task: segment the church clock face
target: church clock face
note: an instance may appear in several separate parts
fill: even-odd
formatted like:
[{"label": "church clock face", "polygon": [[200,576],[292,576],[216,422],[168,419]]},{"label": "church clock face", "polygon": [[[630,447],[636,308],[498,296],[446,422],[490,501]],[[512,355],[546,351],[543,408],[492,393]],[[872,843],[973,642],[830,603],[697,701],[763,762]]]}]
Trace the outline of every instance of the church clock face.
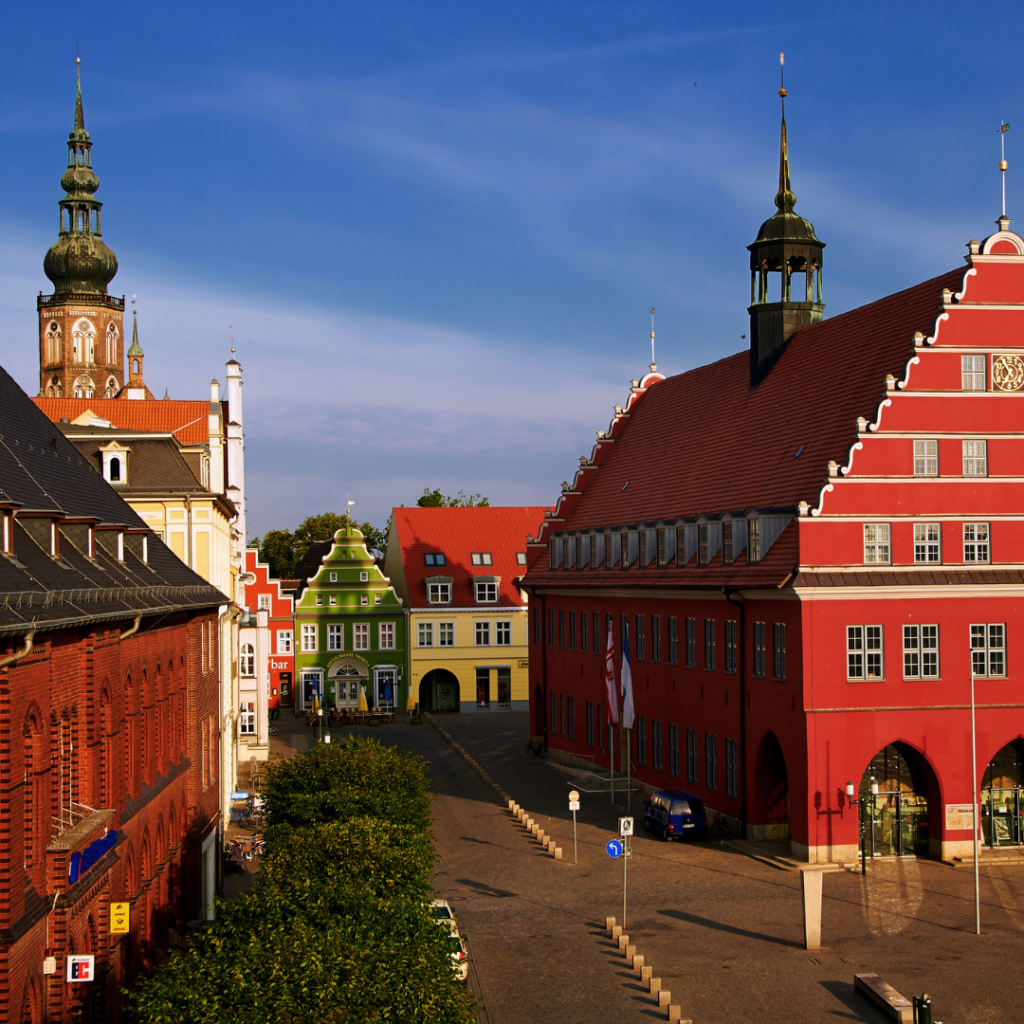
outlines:
[{"label": "church clock face", "polygon": [[994,358],[992,368],[992,382],[994,390],[1008,392],[1016,392],[1024,388],[1024,361],[1020,356],[1013,354],[1005,354]]}]

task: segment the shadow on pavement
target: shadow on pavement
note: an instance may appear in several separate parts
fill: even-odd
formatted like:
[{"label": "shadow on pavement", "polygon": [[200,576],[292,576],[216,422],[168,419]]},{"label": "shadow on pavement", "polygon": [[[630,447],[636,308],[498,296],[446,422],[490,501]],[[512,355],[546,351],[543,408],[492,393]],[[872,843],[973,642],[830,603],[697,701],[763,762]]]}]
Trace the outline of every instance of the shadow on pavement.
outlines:
[{"label": "shadow on pavement", "polygon": [[681,911],[670,909],[664,909],[657,912],[665,916],[711,929],[775,944],[798,949],[803,948],[799,943],[773,936],[725,924]]},{"label": "shadow on pavement", "polygon": [[819,981],[820,985],[840,1002],[847,1006],[853,1012],[847,1013],[837,1010],[831,1010],[831,1016],[866,1024],[878,1024],[889,1019],[868,1005],[865,1001],[857,996],[852,984],[835,980]]}]

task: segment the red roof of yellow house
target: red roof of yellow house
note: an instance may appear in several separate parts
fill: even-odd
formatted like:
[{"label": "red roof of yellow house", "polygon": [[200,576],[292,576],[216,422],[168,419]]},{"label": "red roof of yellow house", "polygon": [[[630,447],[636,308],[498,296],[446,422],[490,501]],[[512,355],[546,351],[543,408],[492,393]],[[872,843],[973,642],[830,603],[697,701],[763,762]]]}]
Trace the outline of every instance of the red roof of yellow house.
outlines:
[{"label": "red roof of yellow house", "polygon": [[129,401],[107,398],[53,398],[36,396],[32,400],[52,422],[59,423],[64,416],[72,422],[87,425],[92,418],[106,420],[114,427],[121,429],[170,433],[183,445],[198,445],[209,443],[208,419],[210,403],[206,401],[182,400],[147,400]]}]

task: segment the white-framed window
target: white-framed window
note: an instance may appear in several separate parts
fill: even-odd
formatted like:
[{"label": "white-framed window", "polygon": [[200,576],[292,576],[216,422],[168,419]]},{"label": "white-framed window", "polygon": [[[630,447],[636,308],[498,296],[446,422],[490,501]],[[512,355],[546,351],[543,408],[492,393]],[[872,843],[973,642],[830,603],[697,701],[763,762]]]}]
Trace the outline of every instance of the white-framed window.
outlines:
[{"label": "white-framed window", "polygon": [[315,603],[318,607],[323,605],[323,595],[317,594],[315,597]]},{"label": "white-framed window", "polygon": [[245,702],[240,706],[239,723],[239,729],[240,735],[255,735],[256,731],[256,725],[255,702]]},{"label": "white-framed window", "polygon": [[475,600],[479,603],[496,603],[498,600],[498,584],[495,582],[490,582],[474,581]]},{"label": "white-framed window", "polygon": [[986,391],[986,359],[984,355],[961,355],[962,377],[962,389],[966,391],[972,390],[977,391]]},{"label": "white-framed window", "polygon": [[417,622],[417,646],[422,647],[434,647],[434,624],[431,622]]},{"label": "white-framed window", "polygon": [[370,649],[370,627],[368,623],[358,623],[353,625],[353,649],[357,651],[366,651]]},{"label": "white-framed window", "polygon": [[914,476],[938,476],[938,461],[937,440],[931,439],[916,439],[914,443]]},{"label": "white-framed window", "polygon": [[379,650],[395,650],[395,627],[394,623],[380,623],[378,631]]},{"label": "white-framed window", "polygon": [[360,582],[368,582],[368,571],[361,571],[359,576]]},{"label": "white-framed window", "polygon": [[374,605],[381,605],[382,601],[382,595],[376,594],[374,597]]},{"label": "white-framed window", "polygon": [[447,583],[430,583],[428,586],[428,604],[451,604],[451,584]]},{"label": "white-framed window", "polygon": [[344,649],[344,624],[329,624],[327,628],[328,651],[339,651]]},{"label": "white-framed window", "polygon": [[276,654],[291,654],[293,649],[293,632],[290,630],[278,630],[276,636]]},{"label": "white-framed window", "polygon": [[986,521],[982,523],[964,523],[964,539],[963,562],[968,563],[988,563],[990,559],[990,540],[989,525]]},{"label": "white-framed window", "polygon": [[[497,621],[495,624],[495,645],[500,646],[510,646],[512,643],[512,621]],[[581,621],[586,621],[584,617]]]},{"label": "white-framed window", "polygon": [[964,440],[962,444],[963,456],[963,476],[987,476],[987,442],[983,440]]},{"label": "white-framed window", "polygon": [[329,575],[329,582],[337,582],[337,572],[333,571]]},{"label": "white-framed window", "polygon": [[939,523],[914,523],[914,557],[915,563],[941,563],[941,532]]},{"label": "white-framed window", "polygon": [[255,668],[255,650],[253,645],[247,643],[241,645],[240,651],[239,666],[240,675],[244,677],[253,677],[256,675]]},{"label": "white-framed window", "polygon": [[524,566],[527,564],[527,557],[526,552],[517,552],[516,557],[517,565]]},{"label": "white-framed window", "polygon": [[884,678],[884,656],[883,627],[879,625],[856,625],[847,627],[847,679],[857,679],[880,680]]},{"label": "white-framed window", "polygon": [[260,594],[258,600],[258,606],[259,610],[271,610],[271,594]]},{"label": "white-framed window", "polygon": [[903,678],[939,678],[939,627],[936,623],[928,625],[903,625]]},{"label": "white-framed window", "polygon": [[360,606],[368,606],[369,602],[367,594],[360,594]]},{"label": "white-framed window", "polygon": [[490,646],[491,626],[490,622],[482,621],[474,622],[475,646]]},{"label": "white-framed window", "polygon": [[471,563],[475,566],[488,566],[493,564],[491,552],[473,552],[471,555]]},{"label": "white-framed window", "polygon": [[455,647],[455,622],[438,622],[438,647]]},{"label": "white-framed window", "polygon": [[304,624],[301,628],[301,633],[302,651],[307,652],[313,652],[317,651],[317,628],[316,624]]},{"label": "white-framed window", "polygon": [[337,606],[337,595],[333,594],[329,596],[329,606]]},{"label": "white-framed window", "polygon": [[864,524],[864,564],[890,564],[890,524]]},{"label": "white-framed window", "polygon": [[1005,624],[971,624],[970,628],[971,638],[972,669],[976,676],[1001,677],[1006,676],[1006,649]]},{"label": "white-framed window", "polygon": [[748,519],[748,562],[754,563],[760,561],[761,554],[760,549],[760,543],[759,518]]}]

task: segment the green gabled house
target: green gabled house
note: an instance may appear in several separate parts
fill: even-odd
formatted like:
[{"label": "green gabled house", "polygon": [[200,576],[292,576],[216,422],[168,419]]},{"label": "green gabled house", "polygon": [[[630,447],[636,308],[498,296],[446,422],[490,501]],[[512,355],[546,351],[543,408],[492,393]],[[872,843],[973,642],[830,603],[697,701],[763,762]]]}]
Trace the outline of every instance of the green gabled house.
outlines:
[{"label": "green gabled house", "polygon": [[299,566],[300,585],[295,597],[295,666],[299,709],[313,709],[315,696],[320,695],[326,707],[353,708],[363,707],[404,709],[407,704],[405,669],[407,648],[405,611],[403,603],[368,552],[361,531],[351,526],[336,532],[333,541],[314,542]]}]

